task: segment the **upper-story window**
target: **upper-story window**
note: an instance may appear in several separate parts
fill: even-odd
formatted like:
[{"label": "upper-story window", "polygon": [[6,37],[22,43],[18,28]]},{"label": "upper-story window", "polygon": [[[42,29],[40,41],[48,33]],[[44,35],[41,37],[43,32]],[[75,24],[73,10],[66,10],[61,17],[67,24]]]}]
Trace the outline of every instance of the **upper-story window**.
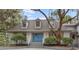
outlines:
[{"label": "upper-story window", "polygon": [[41,23],[40,19],[37,19],[36,22],[35,26],[36,28],[40,28],[41,27]]},{"label": "upper-story window", "polygon": [[28,22],[24,20],[22,22],[22,27],[26,27],[27,29],[28,25]]},{"label": "upper-story window", "polygon": [[23,21],[22,23],[23,27],[26,27],[26,22]]}]

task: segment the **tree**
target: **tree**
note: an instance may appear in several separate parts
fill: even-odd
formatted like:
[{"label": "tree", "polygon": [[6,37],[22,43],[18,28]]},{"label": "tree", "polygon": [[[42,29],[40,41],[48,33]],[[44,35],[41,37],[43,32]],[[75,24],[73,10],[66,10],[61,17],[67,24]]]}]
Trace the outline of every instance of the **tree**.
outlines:
[{"label": "tree", "polygon": [[[1,27],[0,25],[0,31],[4,31],[10,28],[11,27],[15,26],[17,24],[21,17],[20,12],[21,14],[21,10],[15,9],[0,9],[0,23]],[[2,25],[3,25],[3,26],[2,27]]]},{"label": "tree", "polygon": [[[62,30],[61,32],[62,26],[63,24],[68,22],[72,20],[77,17],[77,13],[75,16],[71,17],[70,18],[70,14],[68,17],[67,13],[70,11],[73,12],[71,10],[67,9],[68,10],[63,9],[59,9],[56,11],[57,15],[55,16],[58,16],[59,24],[59,26],[57,30],[55,35],[57,39],[58,44],[60,44],[60,40],[62,39]],[[65,20],[65,18],[66,18],[66,19]]]},{"label": "tree", "polygon": [[[23,10],[17,9],[0,9],[0,33],[3,33],[5,40],[7,40],[6,37],[6,31],[10,28],[11,28],[20,23],[21,17],[21,11]],[[1,39],[1,38],[0,37],[0,39]]]},{"label": "tree", "polygon": [[[75,10],[65,9],[58,9],[52,10],[54,11],[50,14],[54,17],[51,17],[51,20],[58,20],[59,22],[58,23],[59,25],[57,26],[59,26],[57,30],[55,31],[54,32],[54,27],[52,26],[48,17],[47,16],[42,10],[38,9],[32,9],[32,10],[41,12],[45,17],[47,21],[51,28],[50,30],[51,30],[54,36],[56,36],[57,40],[57,42],[60,46],[60,41],[62,37],[62,30],[61,32],[62,26],[63,24],[68,22],[72,20],[78,16],[78,14],[76,14],[76,15],[72,17],[68,17],[68,15],[67,15],[69,11],[70,12],[71,10],[71,12],[74,11],[78,13],[77,11],[79,10]],[[69,18],[68,19],[64,19],[67,17]],[[55,16],[56,16],[56,17],[55,18]]]}]

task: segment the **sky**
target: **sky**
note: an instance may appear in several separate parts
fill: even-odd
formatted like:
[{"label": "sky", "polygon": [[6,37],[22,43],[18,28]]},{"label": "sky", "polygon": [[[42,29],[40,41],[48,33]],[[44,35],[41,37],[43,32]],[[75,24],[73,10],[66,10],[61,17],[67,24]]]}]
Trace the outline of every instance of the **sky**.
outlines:
[{"label": "sky", "polygon": [[[28,19],[33,20],[37,19],[37,18],[41,19],[45,19],[45,18],[40,12],[31,10],[29,9],[24,9],[22,14],[25,16],[27,16]],[[49,11],[49,9],[41,9],[48,17]]]},{"label": "sky", "polygon": [[[45,18],[40,12],[31,10],[29,9],[24,9],[22,13],[24,15],[22,16],[27,16],[27,19],[30,20],[34,20],[39,18],[40,19],[45,19]],[[40,9],[48,16],[49,16],[50,10],[52,9]],[[76,13],[76,12],[69,12],[68,15],[71,15],[72,17],[77,14]]]}]

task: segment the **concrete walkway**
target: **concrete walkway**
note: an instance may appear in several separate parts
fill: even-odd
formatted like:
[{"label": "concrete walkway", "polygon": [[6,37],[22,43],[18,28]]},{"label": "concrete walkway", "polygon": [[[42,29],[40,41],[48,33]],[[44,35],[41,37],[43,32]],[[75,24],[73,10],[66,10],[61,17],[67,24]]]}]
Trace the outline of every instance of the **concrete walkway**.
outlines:
[{"label": "concrete walkway", "polygon": [[38,42],[32,42],[29,47],[30,48],[42,48],[43,47],[42,43]]}]

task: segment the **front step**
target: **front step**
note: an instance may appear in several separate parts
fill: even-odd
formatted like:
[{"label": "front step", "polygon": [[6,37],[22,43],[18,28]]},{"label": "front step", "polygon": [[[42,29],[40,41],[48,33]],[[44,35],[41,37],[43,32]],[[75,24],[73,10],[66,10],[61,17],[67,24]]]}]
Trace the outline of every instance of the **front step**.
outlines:
[{"label": "front step", "polygon": [[40,42],[32,42],[29,47],[32,48],[42,48],[42,43]]}]

